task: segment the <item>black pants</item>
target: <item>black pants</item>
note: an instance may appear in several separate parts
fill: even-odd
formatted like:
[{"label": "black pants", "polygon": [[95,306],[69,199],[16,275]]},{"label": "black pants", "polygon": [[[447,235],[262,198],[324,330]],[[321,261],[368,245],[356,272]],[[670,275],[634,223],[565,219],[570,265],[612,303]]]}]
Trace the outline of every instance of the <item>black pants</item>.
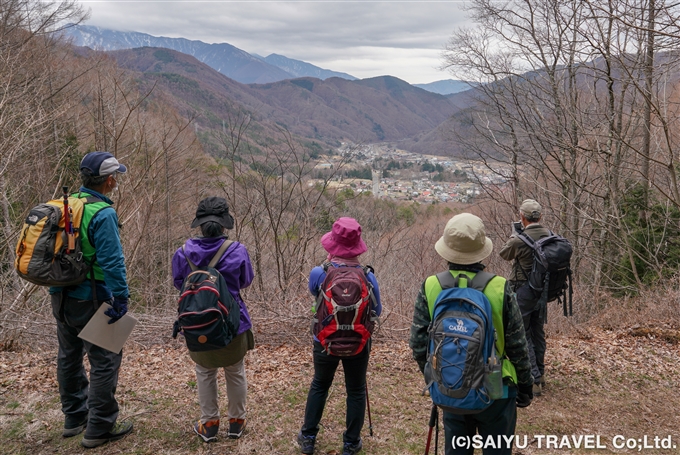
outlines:
[{"label": "black pants", "polygon": [[[62,407],[65,418],[65,427],[69,428],[79,425],[87,416],[88,422],[85,434],[92,439],[109,432],[113,427],[118,416],[119,408],[115,394],[122,357],[122,353],[116,354],[78,338],[78,334],[97,310],[93,302],[73,299],[67,297],[62,300],[62,294],[53,294],[51,298],[52,310],[57,322],[57,333],[59,344],[57,363],[57,376]],[[87,353],[90,366],[90,374],[89,381],[83,365],[84,353]]]},{"label": "black pants", "polygon": [[518,287],[516,291],[518,304],[523,320],[527,342],[530,361],[535,384],[541,381],[545,369],[545,361],[546,343],[544,326],[547,314],[547,308],[541,309],[536,298],[526,282],[522,282],[525,284]]},{"label": "black pants", "polygon": [[[445,455],[472,455],[475,447],[467,447],[466,443],[477,433],[482,437],[482,441],[486,441],[487,436],[493,436],[495,441],[500,436],[510,436],[515,434],[516,420],[517,416],[516,409],[516,402],[517,388],[510,385],[507,399],[496,400],[486,409],[480,413],[472,415],[460,415],[444,412],[443,416],[445,432]],[[484,447],[482,454],[487,455],[511,455],[512,447],[506,447],[503,443],[502,447]],[[453,437],[457,438],[454,446]]]},{"label": "black pants", "polygon": [[330,387],[333,381],[338,364],[342,362],[345,375],[345,386],[347,395],[346,402],[347,409],[346,418],[346,430],[343,434],[343,442],[357,443],[360,439],[360,434],[364,423],[366,403],[366,375],[370,351],[370,339],[363,351],[355,356],[347,357],[341,357],[325,354],[320,343],[315,341],[313,350],[314,370],[314,375],[308,395],[305,412],[304,422],[301,431],[304,436],[316,436],[319,430],[319,423],[321,419]]}]

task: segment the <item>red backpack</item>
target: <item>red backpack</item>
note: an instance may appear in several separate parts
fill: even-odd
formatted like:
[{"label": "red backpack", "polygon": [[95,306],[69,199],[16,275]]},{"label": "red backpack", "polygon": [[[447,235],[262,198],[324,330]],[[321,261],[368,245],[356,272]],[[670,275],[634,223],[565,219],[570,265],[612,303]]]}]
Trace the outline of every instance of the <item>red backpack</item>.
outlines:
[{"label": "red backpack", "polygon": [[374,329],[377,316],[374,311],[375,303],[372,287],[366,276],[371,266],[361,267],[335,266],[326,262],[323,266],[326,274],[315,304],[315,315],[312,331],[328,354],[338,356],[350,356],[358,354],[363,350]]}]

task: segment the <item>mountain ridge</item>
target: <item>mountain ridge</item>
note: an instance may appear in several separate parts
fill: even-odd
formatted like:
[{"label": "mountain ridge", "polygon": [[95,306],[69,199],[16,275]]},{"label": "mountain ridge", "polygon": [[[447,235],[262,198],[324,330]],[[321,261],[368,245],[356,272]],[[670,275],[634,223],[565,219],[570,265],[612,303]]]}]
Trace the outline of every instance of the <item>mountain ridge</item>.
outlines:
[{"label": "mountain ridge", "polygon": [[[349,80],[358,80],[355,76],[342,72],[322,68],[307,62],[272,53],[265,57],[242,50],[228,43],[209,44],[201,41],[182,38],[159,37],[139,32],[117,31],[95,26],[83,25],[75,25],[66,29],[64,33],[76,46],[89,47],[94,50],[109,51],[128,49],[139,47],[154,47],[165,48],[181,52],[192,56],[228,77],[244,84],[260,84],[301,77],[313,77],[324,80],[333,77],[338,77]],[[437,94],[448,95],[469,89],[466,82],[449,79],[425,84],[410,84]]]},{"label": "mountain ridge", "polygon": [[149,86],[157,84],[185,116],[197,115],[199,124],[219,129],[221,120],[228,118],[238,111],[247,112],[257,124],[258,136],[265,137],[278,126],[306,140],[317,141],[334,146],[345,140],[368,143],[387,141],[402,141],[431,131],[459,110],[456,104],[446,97],[413,86],[395,77],[387,76],[351,81],[336,77],[323,80],[306,77],[261,84],[242,84],[227,77],[192,56],[172,50],[147,47],[106,52],[123,68],[139,72],[141,80]]}]

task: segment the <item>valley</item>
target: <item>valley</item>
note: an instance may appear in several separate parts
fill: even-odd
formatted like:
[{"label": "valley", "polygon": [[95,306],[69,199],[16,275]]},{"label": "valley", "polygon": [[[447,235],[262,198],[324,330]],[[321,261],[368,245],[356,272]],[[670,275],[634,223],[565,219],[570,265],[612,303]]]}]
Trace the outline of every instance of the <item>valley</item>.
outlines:
[{"label": "valley", "polygon": [[[482,185],[490,185],[503,186],[507,181],[504,175],[509,175],[509,169],[500,163],[489,167],[461,159],[444,156],[418,154],[399,149],[392,144],[381,143],[361,145],[343,142],[334,155],[323,156],[315,168],[319,172],[343,166],[343,171],[333,178],[331,186],[350,189],[355,193],[370,192],[374,197],[422,203],[455,202],[469,203],[480,194]],[[371,178],[351,178],[360,173],[363,168],[365,174],[371,169]],[[314,179],[310,184],[318,183],[322,179]]]}]

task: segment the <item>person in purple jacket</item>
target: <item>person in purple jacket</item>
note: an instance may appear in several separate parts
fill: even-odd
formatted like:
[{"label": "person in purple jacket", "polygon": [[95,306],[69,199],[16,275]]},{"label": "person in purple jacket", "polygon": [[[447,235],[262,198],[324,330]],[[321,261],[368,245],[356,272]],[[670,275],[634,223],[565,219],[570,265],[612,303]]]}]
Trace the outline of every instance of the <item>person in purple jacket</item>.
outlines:
[{"label": "person in purple jacket", "polygon": [[[240,290],[250,285],[254,277],[253,271],[248,253],[244,245],[234,241],[228,247],[215,267],[223,276],[230,291],[240,308],[240,325],[237,335],[226,347],[217,350],[201,352],[188,352],[196,364],[197,385],[201,416],[200,420],[193,425],[193,431],[207,443],[217,440],[220,419],[218,397],[218,374],[220,367],[224,370],[227,386],[229,430],[228,438],[240,439],[246,425],[246,406],[247,384],[244,360],[246,352],[254,348],[254,338],[251,330],[252,324],[247,308],[240,294]],[[225,233],[225,229],[232,229],[235,221],[229,212],[227,201],[220,197],[208,197],[199,203],[195,218],[191,225],[192,229],[200,226],[202,237],[188,239],[185,244],[176,251],[172,260],[174,287],[181,289],[184,279],[192,272],[186,258],[199,267],[206,266],[225,241],[229,241]]]},{"label": "person in purple jacket", "polygon": [[[357,355],[342,357],[329,354],[325,351],[318,338],[314,336],[313,351],[314,374],[307,400],[303,425],[297,437],[297,441],[303,454],[313,454],[320,422],[330,387],[333,381],[335,372],[341,361],[345,375],[346,401],[346,429],[343,435],[343,455],[354,455],[362,449],[362,441],[360,435],[364,423],[366,403],[366,376],[371,344],[370,338],[362,351]],[[333,223],[332,231],[322,235],[321,244],[328,253],[326,261],[334,267],[342,266],[362,268],[358,257],[368,249],[361,237],[361,227],[355,219],[347,217],[341,217]],[[315,266],[310,273],[309,282],[309,291],[316,298],[321,291],[321,287],[326,277],[326,272],[323,266]],[[378,317],[381,313],[382,308],[378,283],[371,269],[367,274],[367,278],[372,286],[375,299],[373,310]]]}]

